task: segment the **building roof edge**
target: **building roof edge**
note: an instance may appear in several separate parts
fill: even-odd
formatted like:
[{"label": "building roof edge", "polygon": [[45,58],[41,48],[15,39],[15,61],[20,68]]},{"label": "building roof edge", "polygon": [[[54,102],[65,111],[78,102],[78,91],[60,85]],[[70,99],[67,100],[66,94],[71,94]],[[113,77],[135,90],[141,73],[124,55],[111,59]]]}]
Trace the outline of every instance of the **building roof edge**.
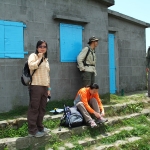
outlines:
[{"label": "building roof edge", "polygon": [[150,23],[145,22],[132,17],[128,16],[124,14],[120,13],[119,12],[108,9],[108,15],[111,15],[117,18],[119,18],[123,20],[127,20],[127,21],[131,22],[144,26],[145,28],[149,28],[150,27]]}]

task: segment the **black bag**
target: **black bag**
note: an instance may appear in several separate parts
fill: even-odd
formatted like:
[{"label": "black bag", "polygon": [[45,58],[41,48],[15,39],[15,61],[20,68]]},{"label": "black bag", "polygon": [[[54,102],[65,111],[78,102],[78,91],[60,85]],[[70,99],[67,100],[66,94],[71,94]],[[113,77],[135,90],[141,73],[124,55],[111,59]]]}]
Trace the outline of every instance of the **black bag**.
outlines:
[{"label": "black bag", "polygon": [[[83,61],[83,65],[86,66],[87,66],[86,61],[88,56],[90,52],[90,48],[88,46],[88,50]],[[79,68],[78,61],[77,63],[77,67]]]},{"label": "black bag", "polygon": [[[32,77],[35,72],[37,69],[33,71],[32,75],[30,75],[30,70],[28,65],[28,61],[26,61],[24,67],[22,71],[21,79],[21,83],[25,86],[29,86],[32,82]],[[38,66],[43,62],[43,60],[42,58]]]},{"label": "black bag", "polygon": [[60,121],[60,126],[59,131],[61,131],[61,126],[70,127],[70,128],[73,127],[77,127],[82,125],[83,123],[83,118],[81,114],[77,109],[77,107],[73,107],[65,106],[64,104],[64,112],[63,116]]},{"label": "black bag", "polygon": [[90,48],[88,46],[88,51],[83,61],[84,66],[87,66],[86,61],[88,56],[90,52]]}]

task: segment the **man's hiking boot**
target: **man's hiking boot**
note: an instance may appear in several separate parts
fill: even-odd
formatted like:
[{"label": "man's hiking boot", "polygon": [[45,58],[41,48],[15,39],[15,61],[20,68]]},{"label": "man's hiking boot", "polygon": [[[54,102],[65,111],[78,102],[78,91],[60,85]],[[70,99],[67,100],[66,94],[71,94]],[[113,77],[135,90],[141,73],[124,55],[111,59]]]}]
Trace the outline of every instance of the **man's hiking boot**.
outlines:
[{"label": "man's hiking boot", "polygon": [[91,120],[89,123],[91,128],[97,127],[97,125],[94,120]]},{"label": "man's hiking boot", "polygon": [[100,117],[102,118],[97,119],[96,122],[97,124],[104,123],[108,121],[108,119],[106,118]]},{"label": "man's hiking boot", "polygon": [[28,134],[29,137],[41,137],[45,135],[45,133],[43,132],[37,132],[37,133],[33,135],[34,134]]}]

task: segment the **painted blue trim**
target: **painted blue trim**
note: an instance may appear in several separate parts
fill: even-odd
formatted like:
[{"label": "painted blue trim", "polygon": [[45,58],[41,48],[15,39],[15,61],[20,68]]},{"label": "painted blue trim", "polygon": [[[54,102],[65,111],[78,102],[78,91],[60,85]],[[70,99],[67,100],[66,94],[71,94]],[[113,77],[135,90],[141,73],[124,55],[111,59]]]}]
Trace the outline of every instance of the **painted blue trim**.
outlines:
[{"label": "painted blue trim", "polygon": [[0,50],[1,54],[0,52],[0,58],[4,58],[4,51],[5,47],[4,42],[4,31],[5,33],[4,28],[3,21],[0,21]]},{"label": "painted blue trim", "polygon": [[26,28],[26,26],[27,25],[23,24],[23,27]]},{"label": "painted blue trim", "polygon": [[24,54],[28,54],[28,51],[24,51]]},{"label": "painted blue trim", "polygon": [[116,93],[116,73],[115,58],[115,44],[114,46],[115,42],[114,38],[115,40],[115,35],[113,34],[109,34],[108,39],[109,37],[108,42],[109,40],[109,46],[108,44],[109,50],[109,70],[110,84],[110,93],[112,94]]},{"label": "painted blue trim", "polygon": [[24,41],[23,32],[23,28],[27,26],[21,22],[17,22],[9,21],[0,20],[0,33],[1,31],[0,40],[0,46],[1,44],[0,49],[1,49],[0,54],[0,58],[24,58],[24,54],[28,54],[28,52],[24,52]]},{"label": "painted blue trim", "polygon": [[63,62],[76,62],[77,60],[77,56],[81,50],[82,48],[82,32],[83,28],[82,26],[69,24],[60,23],[60,61]]}]

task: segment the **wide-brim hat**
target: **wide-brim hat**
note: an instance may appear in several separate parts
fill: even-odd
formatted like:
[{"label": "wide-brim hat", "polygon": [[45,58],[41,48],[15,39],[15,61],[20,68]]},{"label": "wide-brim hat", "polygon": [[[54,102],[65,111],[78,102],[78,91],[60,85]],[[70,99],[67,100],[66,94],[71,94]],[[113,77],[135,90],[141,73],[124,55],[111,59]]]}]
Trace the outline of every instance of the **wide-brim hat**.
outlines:
[{"label": "wide-brim hat", "polygon": [[89,42],[86,44],[90,44],[92,42],[100,40],[94,36],[90,38],[89,37]]}]

